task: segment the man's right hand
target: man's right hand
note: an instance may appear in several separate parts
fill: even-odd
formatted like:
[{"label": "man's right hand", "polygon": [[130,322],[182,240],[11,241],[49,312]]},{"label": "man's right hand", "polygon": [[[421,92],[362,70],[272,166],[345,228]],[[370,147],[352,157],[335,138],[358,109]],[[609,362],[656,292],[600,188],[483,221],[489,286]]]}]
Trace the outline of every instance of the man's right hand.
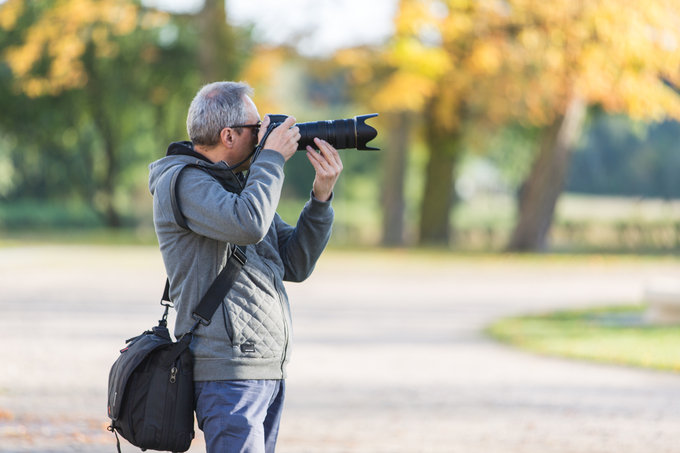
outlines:
[{"label": "man's right hand", "polygon": [[[274,129],[269,135],[264,145],[264,148],[276,151],[283,155],[286,161],[297,151],[298,143],[301,137],[298,126],[294,126],[296,121],[294,117],[288,116],[285,121]],[[270,117],[266,116],[260,128],[258,142],[261,140],[270,123]]]}]

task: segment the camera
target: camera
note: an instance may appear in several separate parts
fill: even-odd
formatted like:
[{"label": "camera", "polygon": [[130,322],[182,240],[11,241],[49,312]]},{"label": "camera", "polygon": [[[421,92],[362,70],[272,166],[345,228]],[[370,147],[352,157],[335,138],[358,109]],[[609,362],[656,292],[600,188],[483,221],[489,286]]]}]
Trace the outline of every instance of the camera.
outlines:
[{"label": "camera", "polygon": [[[366,144],[377,136],[377,130],[366,123],[367,119],[378,116],[377,112],[372,114],[360,115],[350,119],[344,119],[299,123],[295,124],[299,129],[301,137],[298,143],[298,151],[305,150],[307,145],[314,146],[313,139],[316,137],[326,141],[337,149],[348,149],[355,148],[359,150],[379,150],[379,148],[370,147]],[[269,114],[270,122],[266,135],[283,122],[287,117],[287,115],[275,114]]]}]

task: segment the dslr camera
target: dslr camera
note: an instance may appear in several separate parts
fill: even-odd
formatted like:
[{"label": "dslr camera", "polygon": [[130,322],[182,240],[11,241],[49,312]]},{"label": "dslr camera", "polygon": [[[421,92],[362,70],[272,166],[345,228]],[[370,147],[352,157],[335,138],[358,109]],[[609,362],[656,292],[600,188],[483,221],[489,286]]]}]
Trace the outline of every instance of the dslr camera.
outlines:
[{"label": "dslr camera", "polygon": [[[360,115],[350,119],[344,119],[299,123],[295,124],[299,129],[301,137],[298,143],[298,151],[305,150],[307,145],[314,146],[313,139],[316,137],[326,141],[337,149],[348,149],[355,148],[358,150],[379,150],[379,148],[370,147],[366,144],[377,136],[377,130],[366,123],[367,119],[378,116],[377,112],[372,114]],[[264,141],[271,131],[285,121],[288,115],[274,114],[269,114],[270,119],[270,123],[261,144],[265,142]]]}]

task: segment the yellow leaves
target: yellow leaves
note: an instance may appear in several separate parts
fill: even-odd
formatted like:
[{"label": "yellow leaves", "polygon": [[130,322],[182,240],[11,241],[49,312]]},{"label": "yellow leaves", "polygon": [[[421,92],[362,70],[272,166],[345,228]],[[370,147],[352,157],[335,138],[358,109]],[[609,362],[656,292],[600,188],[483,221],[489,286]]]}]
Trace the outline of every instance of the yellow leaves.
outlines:
[{"label": "yellow leaves", "polygon": [[350,78],[352,83],[358,85],[364,85],[369,83],[374,78],[375,67],[382,63],[375,60],[381,60],[385,55],[378,55],[364,48],[350,48],[340,50],[334,54],[334,61],[342,67],[350,69]]},{"label": "yellow leaves", "polygon": [[659,77],[670,74],[680,80],[680,4],[675,0],[648,0],[644,2],[624,0],[550,0],[402,0],[396,20],[396,34],[387,50],[368,64],[365,52],[356,49],[339,54],[338,59],[352,69],[354,83],[377,85],[371,101],[377,110],[408,110],[420,112],[427,108],[436,108],[434,117],[448,130],[459,125],[458,112],[480,117],[489,122],[519,121],[539,125],[550,123],[556,115],[563,113],[570,98],[576,95],[613,111],[624,112],[636,117],[657,118],[667,115],[680,118],[680,97],[665,86]]},{"label": "yellow leaves", "polygon": [[435,82],[427,78],[420,75],[404,71],[400,71],[390,76],[373,98],[371,102],[376,109],[383,111],[421,111],[428,99],[432,96],[435,86]]},{"label": "yellow leaves", "polygon": [[[81,59],[89,44],[93,45],[97,58],[109,58],[115,56],[119,50],[117,44],[113,41],[113,37],[131,33],[139,27],[161,26],[167,19],[167,14],[154,12],[143,13],[135,3],[128,0],[54,0],[51,8],[45,10],[41,17],[29,28],[21,45],[8,48],[3,55],[14,74],[19,89],[29,96],[34,97],[46,94],[55,94],[64,90],[81,87],[88,81]],[[11,26],[21,12],[22,1],[18,0],[10,0],[0,7],[0,26]],[[45,56],[48,61],[47,70],[38,75],[36,68]],[[146,55],[147,59],[154,55]]]},{"label": "yellow leaves", "polygon": [[4,4],[0,5],[0,28],[7,30],[13,28],[16,22],[21,15],[23,11],[24,7],[24,1],[20,0],[7,0]]},{"label": "yellow leaves", "polygon": [[270,77],[275,73],[277,69],[283,65],[285,56],[283,50],[277,48],[267,47],[259,47],[254,52],[248,64],[242,74],[242,78],[249,81],[249,84],[254,87],[260,85],[268,84]]},{"label": "yellow leaves", "polygon": [[[388,68],[387,72],[390,74],[384,82],[379,84],[370,102],[375,109],[383,111],[421,111],[435,92],[438,81],[453,69],[449,54],[441,47],[427,46],[417,39],[410,37],[396,40],[390,51],[384,55],[381,64]],[[355,82],[364,78],[367,83],[373,71],[363,65],[356,66],[357,73],[352,73]],[[350,62],[358,60],[370,62],[374,60],[358,54],[346,53],[338,56],[339,61]]]},{"label": "yellow leaves", "polygon": [[351,67],[358,67],[363,65],[367,62],[367,58],[371,55],[363,48],[349,48],[347,49],[342,49],[335,53],[334,58],[335,61],[342,66]]},{"label": "yellow leaves", "polygon": [[457,10],[455,9],[461,10],[465,9],[471,6],[472,4],[477,2],[479,0],[446,0],[441,3],[443,3],[451,10]]},{"label": "yellow leaves", "polygon": [[52,62],[48,76],[54,85],[61,85],[67,87],[75,87],[86,80],[82,66],[78,60],[85,50],[85,44],[75,36],[68,35],[59,40],[54,42],[49,48],[49,53],[52,58]]},{"label": "yellow leaves", "polygon": [[100,20],[105,21],[107,20],[112,26],[113,33],[117,35],[125,35],[131,33],[136,28],[138,20],[138,12],[137,7],[132,4],[125,2],[117,2],[109,5],[102,13]]},{"label": "yellow leaves", "polygon": [[427,78],[436,78],[440,77],[451,69],[450,57],[444,49],[437,47],[429,47],[424,45],[416,39],[402,39],[397,42],[388,56],[387,61],[393,65],[407,71],[416,72]]},{"label": "yellow leaves", "polygon": [[150,29],[159,28],[163,26],[168,23],[170,17],[168,13],[157,11],[151,10],[144,12],[139,23],[141,28],[146,29]]},{"label": "yellow leaves", "polygon": [[460,127],[461,121],[459,114],[459,108],[461,105],[461,97],[465,92],[460,85],[466,82],[458,78],[449,78],[438,85],[433,107],[437,124],[442,129],[446,131],[452,132]]},{"label": "yellow leaves", "polygon": [[[23,46],[11,47],[5,52],[5,58],[16,78],[22,91],[30,97],[35,97],[45,94],[53,94],[61,90],[79,86],[87,80],[81,63],[77,60],[84,51],[85,47],[83,42],[68,33],[60,35],[60,29],[55,25],[46,25],[42,27],[34,27],[29,30]],[[31,74],[33,67],[46,54],[50,57],[51,63],[45,76],[36,76]]]},{"label": "yellow leaves", "polygon": [[611,111],[622,111],[636,118],[660,119],[665,115],[680,118],[679,97],[662,84],[661,75],[677,73],[680,66],[680,47],[673,44],[680,41],[680,24],[678,20],[678,8],[664,8],[668,3],[663,0],[657,0],[643,4],[631,3],[624,6],[611,0],[599,0],[600,9],[592,8],[589,12],[599,39],[588,44],[580,56],[579,63],[578,84],[590,101],[599,103]]},{"label": "yellow leaves", "polygon": [[241,79],[246,81],[255,91],[255,100],[260,110],[260,114],[271,113],[275,113],[281,111],[276,90],[280,85],[274,78],[281,72],[281,68],[285,65],[286,57],[286,50],[279,48],[261,46],[255,50],[248,64],[240,75]]},{"label": "yellow leaves", "polygon": [[536,27],[527,27],[522,29],[518,36],[518,40],[519,44],[523,46],[528,52],[532,52],[539,51],[544,45],[545,41],[544,37]]},{"label": "yellow leaves", "polygon": [[26,43],[23,47],[10,47],[5,53],[5,59],[17,77],[22,77],[26,75],[43,52],[44,43],[31,40]]},{"label": "yellow leaves", "polygon": [[491,75],[496,73],[499,69],[501,65],[501,60],[502,56],[500,52],[500,48],[497,42],[489,42],[483,41],[475,44],[468,61],[470,66],[470,70],[477,74],[486,75]]},{"label": "yellow leaves", "polygon": [[616,66],[611,64],[611,60],[607,56],[606,50],[600,46],[592,45],[587,45],[584,49],[577,69],[581,75],[576,82],[577,87],[579,91],[585,94],[587,98],[599,100],[606,98],[611,90],[611,80],[616,77],[619,71]]},{"label": "yellow leaves", "polygon": [[472,16],[463,12],[456,11],[450,14],[442,20],[441,27],[441,32],[444,42],[453,42],[466,37],[473,31],[474,25],[474,21]]},{"label": "yellow leaves", "polygon": [[395,19],[395,27],[398,34],[402,35],[413,34],[417,34],[423,24],[431,22],[432,18],[431,12],[428,5],[431,2],[419,0],[401,0],[399,10]]},{"label": "yellow leaves", "polygon": [[680,119],[680,97],[669,88],[659,82],[658,75],[628,72],[621,75],[617,88],[622,96],[607,98],[603,104],[607,109],[617,111],[624,110],[634,119],[645,119],[660,120],[667,116],[672,116]]}]

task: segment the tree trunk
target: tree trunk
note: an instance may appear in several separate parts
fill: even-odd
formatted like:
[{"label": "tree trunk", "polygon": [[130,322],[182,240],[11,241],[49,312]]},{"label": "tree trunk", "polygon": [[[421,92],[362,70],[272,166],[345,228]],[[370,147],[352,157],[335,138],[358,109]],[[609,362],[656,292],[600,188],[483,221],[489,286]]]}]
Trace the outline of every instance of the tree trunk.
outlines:
[{"label": "tree trunk", "polygon": [[115,205],[115,194],[119,170],[119,164],[117,154],[117,142],[111,125],[107,119],[107,115],[103,108],[95,107],[94,122],[101,136],[104,146],[104,170],[102,190],[103,200],[103,214],[107,226],[113,228],[118,228],[122,227],[122,220]]},{"label": "tree trunk", "polygon": [[425,186],[421,208],[419,240],[420,245],[431,245],[448,246],[450,241],[450,212],[453,206],[454,196],[454,170],[462,153],[462,130],[447,131],[438,126],[434,118],[426,118],[426,141],[430,155],[426,170],[425,181]]},{"label": "tree trunk", "polygon": [[205,0],[204,7],[199,13],[197,18],[199,30],[199,65],[202,81],[206,83],[222,80],[225,75],[220,73],[223,66],[223,59],[230,59],[230,49],[221,48],[226,40],[223,39],[227,29],[226,18],[225,0]]},{"label": "tree trunk", "polygon": [[507,249],[511,251],[540,251],[546,249],[548,233],[552,224],[556,204],[565,184],[571,152],[580,135],[585,117],[586,107],[582,99],[573,99],[568,106],[565,113],[559,116],[554,123],[545,129],[539,152],[528,177],[522,185],[518,199],[518,220]]},{"label": "tree trunk", "polygon": [[382,189],[383,215],[382,242],[383,246],[402,246],[405,242],[404,226],[405,216],[405,206],[404,191],[408,150],[410,142],[410,135],[413,116],[405,111],[388,115],[386,123],[391,126],[387,134],[387,148],[383,154],[384,178]]},{"label": "tree trunk", "polygon": [[104,83],[97,75],[94,62],[88,60],[89,81],[86,87],[88,95],[88,104],[94,124],[103,142],[104,154],[103,174],[101,185],[97,184],[102,196],[102,208],[94,207],[102,215],[107,226],[113,228],[122,228],[122,218],[115,205],[115,193],[120,171],[119,167],[118,150],[119,143],[118,138],[120,131],[116,128],[114,119],[105,105],[105,99],[102,94],[105,90]]}]

